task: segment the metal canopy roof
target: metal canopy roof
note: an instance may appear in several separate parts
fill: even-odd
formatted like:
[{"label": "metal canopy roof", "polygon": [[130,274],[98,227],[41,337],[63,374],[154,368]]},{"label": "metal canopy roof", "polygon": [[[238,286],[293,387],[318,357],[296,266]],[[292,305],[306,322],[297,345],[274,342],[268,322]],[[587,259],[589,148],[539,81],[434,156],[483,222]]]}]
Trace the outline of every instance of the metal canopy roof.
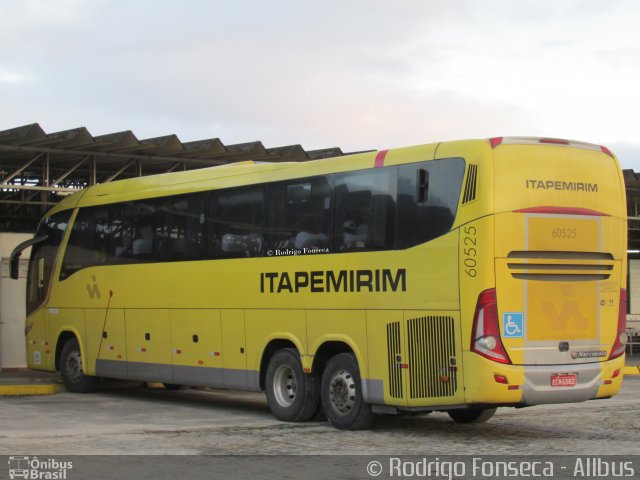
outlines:
[{"label": "metal canopy roof", "polygon": [[640,174],[630,170],[623,170],[624,181],[626,192],[628,223],[628,250],[640,250]]},{"label": "metal canopy roof", "polygon": [[46,134],[39,124],[35,123],[6,130],[0,132],[0,231],[31,231],[41,215],[64,195],[87,186],[125,178],[221,165],[246,160],[273,162],[289,161],[298,162],[344,155],[340,148],[331,148],[307,151],[299,144],[266,149],[260,141],[229,145],[216,138],[187,142],[183,142],[175,135],[170,135],[139,140],[130,130],[94,136],[84,127]]}]

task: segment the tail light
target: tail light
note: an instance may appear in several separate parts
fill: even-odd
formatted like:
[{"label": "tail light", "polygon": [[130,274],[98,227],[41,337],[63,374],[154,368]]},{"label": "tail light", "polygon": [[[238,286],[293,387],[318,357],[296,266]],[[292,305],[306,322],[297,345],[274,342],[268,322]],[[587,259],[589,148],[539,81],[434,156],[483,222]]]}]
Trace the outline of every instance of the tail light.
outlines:
[{"label": "tail light", "polygon": [[510,364],[511,362],[501,340],[497,309],[496,289],[489,289],[484,291],[479,295],[474,316],[472,335],[471,350],[493,361],[506,364]]},{"label": "tail light", "polygon": [[619,357],[624,354],[627,341],[626,328],[627,298],[627,293],[625,289],[620,289],[620,295],[619,310],[617,332],[614,344],[608,359],[611,360]]}]

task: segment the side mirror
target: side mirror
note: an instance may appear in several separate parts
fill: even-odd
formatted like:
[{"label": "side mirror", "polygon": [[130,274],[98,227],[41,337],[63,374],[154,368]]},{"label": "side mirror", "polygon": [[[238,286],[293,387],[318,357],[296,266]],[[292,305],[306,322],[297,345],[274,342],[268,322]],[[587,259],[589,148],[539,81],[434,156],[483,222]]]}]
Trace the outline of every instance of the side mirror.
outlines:
[{"label": "side mirror", "polygon": [[10,261],[10,278],[18,280],[19,276],[19,263],[20,257],[22,252],[21,251],[16,253],[16,254],[11,256]]},{"label": "side mirror", "polygon": [[43,236],[33,238],[21,243],[12,250],[10,257],[10,277],[13,279],[19,279],[19,262],[22,251],[27,248],[46,241],[48,237],[45,235]]}]

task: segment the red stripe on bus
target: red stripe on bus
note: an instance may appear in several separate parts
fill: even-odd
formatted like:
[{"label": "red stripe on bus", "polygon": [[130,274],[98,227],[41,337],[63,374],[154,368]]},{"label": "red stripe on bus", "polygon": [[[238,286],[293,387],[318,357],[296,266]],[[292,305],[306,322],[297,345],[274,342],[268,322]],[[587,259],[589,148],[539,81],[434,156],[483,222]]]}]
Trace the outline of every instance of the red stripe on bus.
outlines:
[{"label": "red stripe on bus", "polygon": [[575,207],[564,207],[542,206],[534,207],[516,210],[513,212],[520,213],[554,214],[575,215],[598,216],[611,216],[608,214],[590,209]]},{"label": "red stripe on bus", "polygon": [[375,168],[379,168],[384,166],[384,164],[385,158],[388,152],[388,150],[379,150],[377,154],[375,159],[374,166]]}]

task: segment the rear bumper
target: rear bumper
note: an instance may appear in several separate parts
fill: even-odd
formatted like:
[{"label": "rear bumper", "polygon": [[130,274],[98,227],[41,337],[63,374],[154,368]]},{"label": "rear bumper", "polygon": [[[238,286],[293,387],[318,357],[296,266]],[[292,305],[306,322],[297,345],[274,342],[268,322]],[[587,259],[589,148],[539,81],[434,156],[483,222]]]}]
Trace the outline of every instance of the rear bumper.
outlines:
[{"label": "rear bumper", "polygon": [[[596,397],[602,378],[600,363],[582,364],[558,366],[524,366],[524,381],[522,399],[522,403],[526,405],[535,405],[551,403],[567,403],[580,402]],[[569,373],[577,375],[577,385],[570,387],[551,387],[550,382],[551,376],[559,373]]]},{"label": "rear bumper", "polygon": [[[610,397],[618,393],[621,387],[624,363],[624,357],[605,362],[567,365],[504,365],[491,361],[471,352],[465,352],[465,403],[470,404],[484,404],[529,406],[543,404],[580,402],[594,398]],[[572,373],[577,375],[577,385],[568,387],[551,387],[551,375]],[[496,382],[496,376],[501,376],[507,379],[507,384]],[[616,369],[619,373],[613,378]]]}]

